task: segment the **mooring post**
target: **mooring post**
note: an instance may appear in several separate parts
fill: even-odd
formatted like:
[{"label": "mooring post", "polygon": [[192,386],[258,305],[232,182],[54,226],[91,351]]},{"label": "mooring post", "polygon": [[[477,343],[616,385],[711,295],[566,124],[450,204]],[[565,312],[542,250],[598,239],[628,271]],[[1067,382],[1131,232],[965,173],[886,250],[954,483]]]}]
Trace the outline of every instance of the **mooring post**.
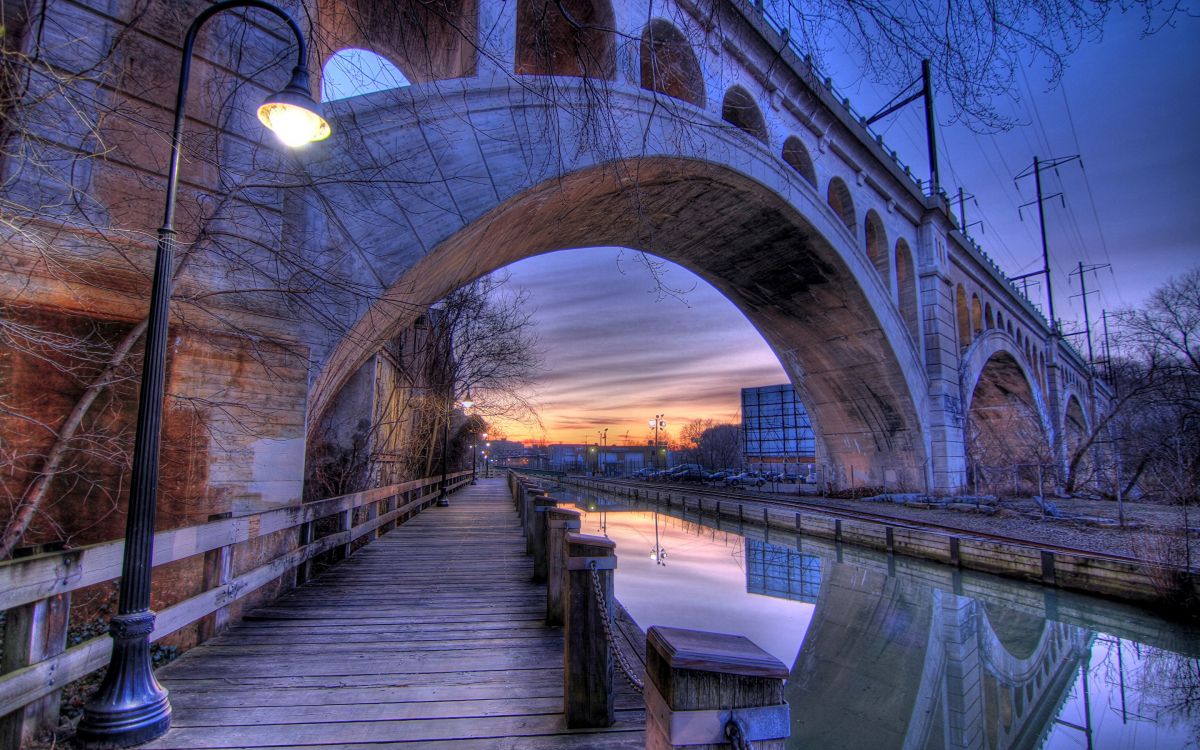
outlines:
[{"label": "mooring post", "polygon": [[[608,538],[570,533],[567,538],[567,551],[564,628],[564,711],[568,728],[600,727],[611,726],[614,722],[614,667],[604,628],[605,613],[611,610],[613,598],[613,572],[616,566],[615,543]],[[604,606],[598,600],[593,579],[593,569],[598,579]]]},{"label": "mooring post", "polygon": [[646,750],[673,750],[677,748],[712,750],[742,747],[734,741],[740,739],[753,743],[754,750],[783,750],[790,731],[790,713],[784,698],[784,682],[788,675],[786,666],[743,636],[652,626],[647,634],[647,658],[644,691],[646,714]]},{"label": "mooring post", "polygon": [[526,544],[526,553],[533,554],[532,530],[533,502],[542,497],[542,493],[540,489],[530,489],[525,492],[520,513],[522,528]]},{"label": "mooring post", "polygon": [[547,512],[555,507],[556,501],[547,495],[535,498],[531,505],[530,538],[531,550],[533,557],[533,570],[532,581],[536,583],[546,582],[547,578]]},{"label": "mooring post", "polygon": [[564,617],[564,597],[566,566],[566,542],[569,534],[578,532],[581,527],[581,513],[570,509],[555,507],[546,511],[546,564],[547,602],[546,625],[562,625]]}]

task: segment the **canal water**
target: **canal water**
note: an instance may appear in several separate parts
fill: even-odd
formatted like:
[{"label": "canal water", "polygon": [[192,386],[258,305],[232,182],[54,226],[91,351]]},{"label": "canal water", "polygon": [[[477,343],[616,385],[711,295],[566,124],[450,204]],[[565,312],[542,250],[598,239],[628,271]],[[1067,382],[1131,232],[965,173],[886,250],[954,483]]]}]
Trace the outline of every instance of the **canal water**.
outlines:
[{"label": "canal water", "polygon": [[1138,608],[929,563],[737,523],[667,508],[657,510],[565,487],[552,492],[583,510],[582,533],[607,536],[617,543],[616,597],[640,626],[662,625],[745,635],[791,669],[786,692],[793,718],[789,749],[984,748],[1044,748],[1151,749],[1200,748],[1200,641],[1196,632],[1161,619]]}]

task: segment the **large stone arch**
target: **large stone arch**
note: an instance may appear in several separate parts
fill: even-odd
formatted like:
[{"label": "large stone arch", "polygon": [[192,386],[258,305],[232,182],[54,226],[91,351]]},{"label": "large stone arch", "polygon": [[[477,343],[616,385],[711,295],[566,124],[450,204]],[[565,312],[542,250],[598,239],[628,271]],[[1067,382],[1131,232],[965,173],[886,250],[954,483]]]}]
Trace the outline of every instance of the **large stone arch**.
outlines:
[{"label": "large stone arch", "polygon": [[1014,341],[1004,332],[994,329],[981,333],[964,352],[960,371],[965,412],[967,416],[967,437],[969,458],[983,466],[1039,462],[1047,455],[1054,442],[1055,427],[1032,363],[1019,352]]},{"label": "large stone arch", "polygon": [[[574,163],[545,166],[565,151],[551,140],[512,130],[527,125],[533,117],[515,112],[512,96],[490,88],[467,102],[472,112],[497,112],[487,139],[474,139],[459,113],[449,110],[441,123],[422,112],[419,126],[397,122],[396,108],[387,107],[387,118],[370,113],[371,95],[339,104],[360,124],[373,123],[379,130],[360,134],[403,154],[428,149],[427,162],[396,164],[396,183],[347,188],[337,228],[350,227],[370,262],[354,272],[381,280],[380,296],[338,341],[331,340],[310,393],[308,423],[312,426],[350,373],[379,345],[427,305],[482,274],[536,254],[565,248],[609,245],[641,249],[684,265],[710,282],[746,315],[776,352],[818,425],[819,457],[846,483],[922,487],[927,443],[928,383],[915,346],[887,289],[834,212],[778,156],[720,128],[699,129],[699,140],[688,144],[674,135],[661,138],[660,153],[649,153],[659,123],[628,118],[629,131],[619,143],[633,153],[617,160],[610,151],[576,150]],[[332,146],[312,161],[314,173],[353,173],[355,149]],[[645,113],[650,92],[613,96],[614,104]],[[307,233],[334,232],[324,212],[313,209]],[[450,180],[417,183],[411,174],[454,174]],[[523,161],[513,162],[512,141],[521,141]],[[403,96],[422,97],[420,86],[403,90]],[[329,247],[337,239],[309,239]]]}]

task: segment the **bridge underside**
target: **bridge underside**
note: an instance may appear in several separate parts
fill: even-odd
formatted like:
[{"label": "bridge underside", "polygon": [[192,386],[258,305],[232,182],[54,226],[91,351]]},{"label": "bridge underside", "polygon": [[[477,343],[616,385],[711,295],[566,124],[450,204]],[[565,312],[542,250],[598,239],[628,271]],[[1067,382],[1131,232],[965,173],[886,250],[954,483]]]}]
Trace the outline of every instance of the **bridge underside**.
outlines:
[{"label": "bridge underside", "polygon": [[[902,366],[859,279],[865,277],[807,219],[769,189],[726,168],[693,160],[654,158],[588,168],[524,191],[448,238],[401,277],[334,353],[316,388],[313,408],[319,413],[330,389],[368,354],[363,346],[349,343],[387,340],[413,321],[416,311],[485,273],[538,254],[576,247],[619,246],[642,250],[683,265],[709,281],[746,315],[779,357],[815,422],[819,456],[840,484],[921,487],[924,458],[921,423],[910,387],[912,372]],[[636,184],[628,178],[636,170]]]}]

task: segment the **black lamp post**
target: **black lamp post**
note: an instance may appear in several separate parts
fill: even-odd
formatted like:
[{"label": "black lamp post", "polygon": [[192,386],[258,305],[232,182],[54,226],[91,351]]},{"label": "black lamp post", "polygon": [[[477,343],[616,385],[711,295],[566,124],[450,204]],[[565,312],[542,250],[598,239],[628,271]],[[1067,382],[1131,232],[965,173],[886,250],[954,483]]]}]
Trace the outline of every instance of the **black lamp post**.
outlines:
[{"label": "black lamp post", "polygon": [[[444,428],[443,437],[443,448],[441,460],[441,474],[440,489],[436,504],[440,507],[449,507],[448,486],[448,457],[450,424],[452,420],[455,401],[451,394],[447,408],[447,417]],[[463,407],[468,410],[474,405],[468,389],[467,399],[460,402]]]},{"label": "black lamp post", "polygon": [[163,224],[159,230],[136,427],[118,611],[109,624],[114,646],[106,674],[97,694],[87,703],[75,737],[87,748],[118,748],[143,743],[166,733],[172,719],[167,692],[157,683],[152,670],[148,640],[156,619],[149,607],[165,365],[175,234],[173,223],[187,85],[195,38],[201,26],[216,13],[235,8],[258,8],[274,13],[286,22],[299,43],[298,61],[286,88],[265,101],[257,113],[261,122],[276,133],[285,144],[293,147],[328,137],[330,129],[308,91],[307,46],[299,26],[286,12],[262,0],[230,0],[212,5],[197,16],[185,34],[175,110]]}]

